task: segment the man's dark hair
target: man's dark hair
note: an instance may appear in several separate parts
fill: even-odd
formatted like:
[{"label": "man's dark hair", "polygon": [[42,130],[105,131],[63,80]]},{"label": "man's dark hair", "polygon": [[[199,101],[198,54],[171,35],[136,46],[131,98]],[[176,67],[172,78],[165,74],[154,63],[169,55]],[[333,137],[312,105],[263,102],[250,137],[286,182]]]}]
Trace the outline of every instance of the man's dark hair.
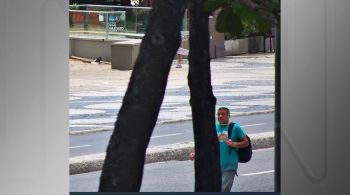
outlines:
[{"label": "man's dark hair", "polygon": [[221,107],[217,110],[219,111],[220,110],[226,110],[228,116],[230,116],[230,110],[226,107]]}]

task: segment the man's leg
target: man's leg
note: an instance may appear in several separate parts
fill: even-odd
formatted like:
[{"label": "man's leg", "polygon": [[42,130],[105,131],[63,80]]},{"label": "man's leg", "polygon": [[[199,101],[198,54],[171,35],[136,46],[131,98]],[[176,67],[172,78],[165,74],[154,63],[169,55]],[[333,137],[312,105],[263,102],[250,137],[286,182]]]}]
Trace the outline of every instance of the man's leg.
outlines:
[{"label": "man's leg", "polygon": [[237,171],[224,171],[226,172],[222,172],[222,189],[221,187],[222,192],[230,192],[233,184],[234,179],[236,172]]}]

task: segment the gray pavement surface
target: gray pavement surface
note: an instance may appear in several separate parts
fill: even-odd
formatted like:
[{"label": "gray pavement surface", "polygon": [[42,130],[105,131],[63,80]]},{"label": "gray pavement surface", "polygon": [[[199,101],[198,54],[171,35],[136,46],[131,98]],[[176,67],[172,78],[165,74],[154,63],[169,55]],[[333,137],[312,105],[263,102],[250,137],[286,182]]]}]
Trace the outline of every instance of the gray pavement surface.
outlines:
[{"label": "gray pavement surface", "polygon": [[[146,151],[146,159],[145,164],[150,163],[166,161],[175,160],[187,160],[190,152],[194,151],[194,141],[191,142],[170,144],[152,147],[148,147]],[[106,153],[100,153],[96,154],[86,155],[75,157],[69,158],[70,170],[70,174],[78,174],[83,173],[100,170],[102,169],[103,164],[105,157]],[[252,134],[250,136],[252,144],[252,148],[255,149],[263,148],[274,147],[275,144],[274,139],[274,134],[271,132],[264,133]]]},{"label": "gray pavement surface", "polygon": [[[171,161],[148,164],[145,165],[143,181],[141,188],[141,192],[190,192],[194,190],[194,165],[193,161],[187,161]],[[238,172],[239,176],[235,178],[235,181],[231,191],[234,192],[272,192],[274,189],[274,148],[267,148],[269,149],[254,150],[252,159],[250,162],[243,164],[239,164],[239,170]],[[97,191],[98,185],[99,183],[100,171],[93,172],[75,175],[70,175],[70,192],[92,192]]]},{"label": "gray pavement surface", "polygon": [[[73,140],[75,135],[95,132],[110,131],[113,127],[118,112],[130,77],[131,71],[124,71],[112,70],[108,64],[91,64],[70,60],[70,91],[69,102],[70,106],[69,131]],[[229,107],[234,115],[249,115],[259,113],[273,113],[274,109],[274,54],[251,54],[240,56],[231,56],[220,59],[213,59],[211,62],[212,80],[213,92],[217,99],[217,107],[221,106],[225,106]],[[191,120],[191,109],[189,103],[189,90],[187,84],[188,65],[184,64],[181,68],[176,68],[172,66],[169,77],[166,92],[158,118],[157,125],[173,123],[180,123]],[[180,160],[185,158],[185,154],[193,149],[193,142],[179,142],[172,144],[150,147],[147,149],[147,162],[155,162],[171,160]],[[100,170],[104,157],[105,153],[96,153],[88,155],[80,155],[70,158],[70,173],[75,174],[90,171]],[[255,148],[271,147],[274,146],[273,132],[263,132],[251,135],[253,142]],[[89,140],[96,140],[97,137],[90,136]]]},{"label": "gray pavement surface", "polygon": [[[70,72],[70,94],[69,98],[70,106],[70,133],[74,134],[82,132],[107,130],[112,128],[116,119],[117,114],[122,103],[122,99],[126,90],[131,71],[125,71],[111,70],[110,65],[103,64],[99,65],[84,63],[80,63],[71,59]],[[274,110],[274,54],[253,54],[240,56],[230,56],[225,58],[215,59],[211,60],[212,83],[214,95],[217,97],[217,106],[228,106],[235,115],[244,115],[259,112],[268,112]],[[188,65],[184,64],[181,68],[175,68],[175,64],[171,69],[165,95],[158,119],[157,124],[182,121],[191,120],[191,109],[189,103],[189,90],[187,83]]]},{"label": "gray pavement surface", "polygon": [[[193,132],[192,121],[182,121],[184,122],[168,123],[160,124],[156,125],[151,138],[149,145],[149,147],[159,146],[163,145],[187,142],[193,141]],[[79,156],[92,154],[97,153],[102,153],[106,150],[112,131],[104,131],[100,132],[79,134],[70,136],[70,157],[75,157]],[[274,126],[274,113],[269,113],[267,114],[260,114],[243,116],[239,116],[231,117],[231,121],[233,121],[241,125],[241,126],[249,135],[251,134],[269,132],[273,132]]]}]

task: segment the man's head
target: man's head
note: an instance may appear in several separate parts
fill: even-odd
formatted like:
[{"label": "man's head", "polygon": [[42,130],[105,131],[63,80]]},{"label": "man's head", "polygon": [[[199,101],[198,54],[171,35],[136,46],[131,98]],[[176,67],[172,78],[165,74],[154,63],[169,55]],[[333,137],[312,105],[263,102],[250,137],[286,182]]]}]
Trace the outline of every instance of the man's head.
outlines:
[{"label": "man's head", "polygon": [[218,109],[217,116],[218,120],[220,124],[228,124],[230,115],[230,112],[228,108],[226,107],[221,107]]}]

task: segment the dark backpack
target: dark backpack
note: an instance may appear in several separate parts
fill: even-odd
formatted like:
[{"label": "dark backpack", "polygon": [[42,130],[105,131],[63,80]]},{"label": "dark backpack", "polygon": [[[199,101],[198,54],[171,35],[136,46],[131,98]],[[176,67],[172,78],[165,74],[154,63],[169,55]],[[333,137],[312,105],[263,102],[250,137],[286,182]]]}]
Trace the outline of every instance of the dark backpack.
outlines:
[{"label": "dark backpack", "polygon": [[[233,149],[238,155],[239,161],[240,163],[244,163],[249,162],[252,156],[252,150],[250,137],[247,135],[246,134],[249,144],[246,148],[241,148],[237,151],[237,149],[233,148],[231,148],[230,153]],[[232,133],[235,123],[230,123],[229,127],[228,128],[228,136],[230,140],[231,138]],[[242,140],[237,140],[240,141]]]}]

